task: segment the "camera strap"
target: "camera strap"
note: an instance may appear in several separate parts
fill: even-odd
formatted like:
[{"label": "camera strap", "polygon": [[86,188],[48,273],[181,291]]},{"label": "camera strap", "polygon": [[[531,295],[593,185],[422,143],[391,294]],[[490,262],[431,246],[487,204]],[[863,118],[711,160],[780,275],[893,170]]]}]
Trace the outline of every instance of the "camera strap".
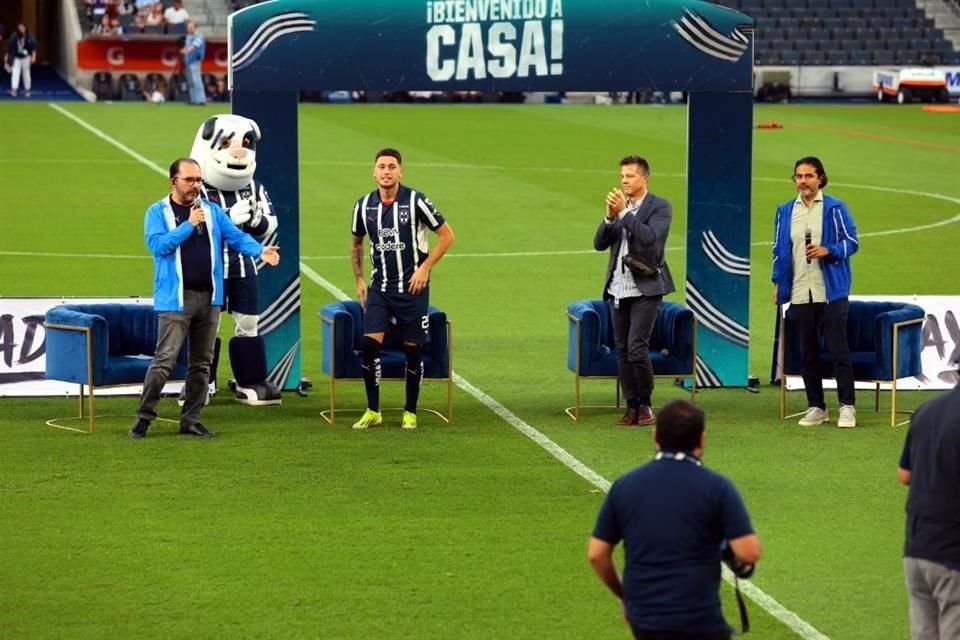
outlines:
[{"label": "camera strap", "polygon": [[741,631],[739,635],[749,632],[750,626],[748,614],[744,599],[739,587],[739,579],[734,573],[734,582],[735,594],[739,611]]}]

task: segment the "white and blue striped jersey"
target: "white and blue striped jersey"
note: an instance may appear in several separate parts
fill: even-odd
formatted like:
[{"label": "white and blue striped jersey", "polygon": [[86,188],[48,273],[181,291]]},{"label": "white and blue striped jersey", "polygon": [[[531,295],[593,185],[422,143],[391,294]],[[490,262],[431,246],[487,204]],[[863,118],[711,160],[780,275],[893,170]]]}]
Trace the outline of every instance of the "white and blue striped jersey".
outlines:
[{"label": "white and blue striped jersey", "polygon": [[[237,191],[222,191],[206,183],[202,185],[202,197],[221,206],[227,212],[239,199],[253,198],[255,205],[263,201],[266,205],[266,211],[255,227],[248,222],[237,227],[265,244],[277,244],[272,240],[264,242],[277,229],[276,218],[272,203],[263,185],[253,180],[248,185]],[[258,274],[259,261],[234,251],[224,243],[223,249],[224,271],[224,279],[254,277]]]},{"label": "white and blue striped jersey", "polygon": [[377,189],[357,200],[353,211],[352,234],[357,237],[369,236],[370,242],[370,253],[372,268],[371,288],[390,293],[407,293],[408,282],[419,265],[429,256],[428,231],[436,231],[446,220],[425,195],[401,184],[395,200],[386,206],[381,200]]}]

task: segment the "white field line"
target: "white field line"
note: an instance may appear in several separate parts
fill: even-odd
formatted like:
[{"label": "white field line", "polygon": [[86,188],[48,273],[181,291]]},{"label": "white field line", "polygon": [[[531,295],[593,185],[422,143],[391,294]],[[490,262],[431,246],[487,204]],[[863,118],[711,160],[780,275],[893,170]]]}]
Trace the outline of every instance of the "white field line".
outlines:
[{"label": "white field line", "polygon": [[[461,389],[466,392],[510,425],[544,449],[571,470],[605,493],[609,490],[611,483],[547,436],[520,418],[503,405],[458,374],[453,373],[454,382]],[[743,582],[740,586],[743,593],[805,640],[831,640],[811,625],[750,582]],[[320,275],[309,266],[301,262],[301,272],[309,279],[324,289],[339,300],[349,300],[350,296]],[[724,571],[724,579],[732,585],[733,581],[730,572]]]},{"label": "white field line", "polygon": [[67,110],[54,103],[47,103],[51,108],[60,113],[97,137],[117,148],[146,166],[165,176],[169,175],[168,171],[105,133]]}]

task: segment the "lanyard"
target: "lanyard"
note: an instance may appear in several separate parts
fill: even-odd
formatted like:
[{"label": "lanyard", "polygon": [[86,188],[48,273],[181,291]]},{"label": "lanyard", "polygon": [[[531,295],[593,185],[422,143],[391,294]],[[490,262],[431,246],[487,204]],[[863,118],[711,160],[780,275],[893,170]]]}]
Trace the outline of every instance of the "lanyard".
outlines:
[{"label": "lanyard", "polygon": [[661,460],[669,460],[692,463],[699,467],[703,467],[703,464],[697,457],[692,454],[683,452],[666,452],[660,451],[655,455],[654,459],[658,461]]}]

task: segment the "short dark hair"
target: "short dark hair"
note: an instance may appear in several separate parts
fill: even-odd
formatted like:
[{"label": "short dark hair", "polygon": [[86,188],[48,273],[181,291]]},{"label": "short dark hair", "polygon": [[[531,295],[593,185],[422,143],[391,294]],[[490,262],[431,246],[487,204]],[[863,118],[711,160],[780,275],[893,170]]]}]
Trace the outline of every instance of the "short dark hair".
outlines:
[{"label": "short dark hair", "polygon": [[378,151],[375,156],[375,164],[379,158],[384,156],[396,158],[397,163],[402,165],[402,159],[401,155],[399,151],[393,148],[385,148]]},{"label": "short dark hair", "polygon": [[181,164],[187,162],[196,165],[199,169],[200,165],[195,159],[188,157],[181,157],[176,160],[170,165],[169,172],[169,178],[175,178],[179,173]]},{"label": "short dark hair", "polygon": [[656,440],[662,449],[668,449],[686,451],[691,451],[699,447],[705,427],[705,416],[703,410],[695,404],[687,400],[681,399],[676,399],[667,403],[657,412],[656,421]]},{"label": "short dark hair", "polygon": [[802,164],[806,164],[814,167],[819,177],[821,178],[820,183],[820,188],[822,189],[826,187],[828,183],[828,178],[824,168],[823,164],[819,158],[812,156],[807,156],[800,159],[795,163],[794,176],[798,167]]},{"label": "short dark hair", "polygon": [[650,167],[648,161],[643,157],[636,155],[630,155],[623,158],[620,162],[621,167],[628,165],[638,165],[644,175],[649,175],[650,171]]}]

